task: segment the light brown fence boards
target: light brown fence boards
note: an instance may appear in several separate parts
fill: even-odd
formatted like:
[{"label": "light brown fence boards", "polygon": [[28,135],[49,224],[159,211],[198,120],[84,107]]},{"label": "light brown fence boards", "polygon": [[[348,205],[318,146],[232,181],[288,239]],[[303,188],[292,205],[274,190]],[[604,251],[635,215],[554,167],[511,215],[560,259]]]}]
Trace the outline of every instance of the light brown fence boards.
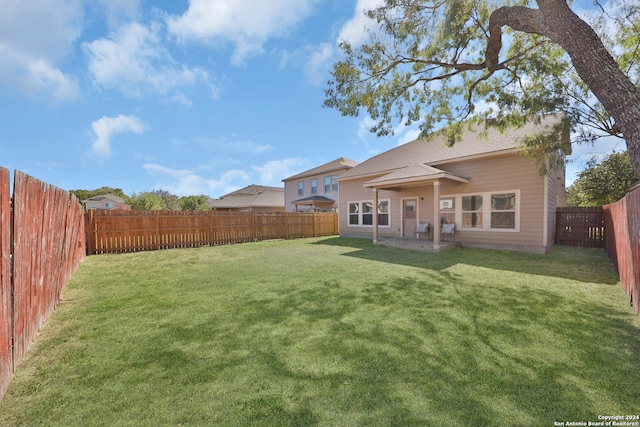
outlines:
[{"label": "light brown fence boards", "polygon": [[338,221],[336,213],[235,212],[203,211],[188,212],[180,211],[144,211],[90,210],[87,214],[87,254],[122,253],[152,250],[231,244],[274,239],[286,239],[334,235],[338,234]]}]

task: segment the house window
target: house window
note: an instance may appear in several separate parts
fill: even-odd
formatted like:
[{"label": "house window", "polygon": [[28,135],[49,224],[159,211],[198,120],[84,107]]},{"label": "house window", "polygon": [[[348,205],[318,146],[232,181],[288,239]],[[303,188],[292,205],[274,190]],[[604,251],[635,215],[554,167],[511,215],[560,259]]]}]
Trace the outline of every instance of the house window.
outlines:
[{"label": "house window", "polygon": [[328,176],[324,178],[324,189],[325,193],[338,191],[338,180],[337,182],[338,175],[334,175],[332,176]]},{"label": "house window", "polygon": [[500,194],[491,194],[491,228],[496,229],[516,229],[516,193],[502,193]]},{"label": "house window", "polygon": [[304,195],[304,183],[303,181],[299,181],[298,184],[298,195],[300,196]]},{"label": "house window", "polygon": [[360,223],[360,203],[356,202],[352,202],[350,203],[349,204],[349,225],[359,225]]},{"label": "house window", "polygon": [[317,179],[312,179],[311,182],[311,194],[316,194],[317,192]]},{"label": "house window", "polygon": [[389,201],[387,200],[383,200],[378,203],[378,225],[381,226],[389,226]]},{"label": "house window", "polygon": [[462,229],[473,230],[519,231],[520,201],[520,190],[498,192],[485,192],[477,194],[454,196],[443,196],[440,200],[440,217],[445,219],[448,223],[454,222],[458,223]]},{"label": "house window", "polygon": [[326,193],[331,192],[331,177],[327,176],[328,177],[324,177],[324,192]]},{"label": "house window", "polygon": [[[348,221],[350,226],[373,226],[373,217],[374,213],[373,204],[371,201],[364,201],[362,202],[349,202],[348,207],[349,205]],[[378,202],[377,212],[378,224],[379,226],[388,227],[390,223],[389,212],[389,200],[382,200]]]},{"label": "house window", "polygon": [[483,197],[480,195],[472,195],[468,196],[462,196],[462,228],[483,228],[482,211]]},{"label": "house window", "polygon": [[456,222],[455,221],[455,197],[444,197],[440,199],[440,222],[452,223]]}]

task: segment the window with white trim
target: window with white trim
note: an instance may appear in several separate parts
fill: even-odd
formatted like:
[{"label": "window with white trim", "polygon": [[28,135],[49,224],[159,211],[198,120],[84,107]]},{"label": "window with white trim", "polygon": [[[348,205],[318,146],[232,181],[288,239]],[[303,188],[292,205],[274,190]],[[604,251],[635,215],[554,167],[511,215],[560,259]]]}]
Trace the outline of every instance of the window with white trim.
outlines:
[{"label": "window with white trim", "polygon": [[317,179],[312,179],[311,182],[311,194],[316,194],[317,192]]},{"label": "window with white trim", "polygon": [[516,229],[516,193],[512,192],[510,193],[497,193],[491,195],[491,229]]},{"label": "window with white trim", "polygon": [[[372,226],[374,211],[372,201],[360,201],[356,202],[348,202],[348,222],[349,226]],[[390,223],[389,200],[379,200],[377,208],[378,222],[378,226],[383,227],[389,227]]]},{"label": "window with white trim", "polygon": [[298,195],[300,196],[304,195],[304,183],[303,181],[299,181],[298,184]]},{"label": "window with white trim", "polygon": [[502,231],[519,231],[520,211],[520,190],[515,190],[495,192],[485,192],[473,194],[442,196],[440,200],[440,218],[449,223],[456,222],[461,229],[471,230]]},{"label": "window with white trim", "polygon": [[337,182],[338,175],[331,175],[333,176],[328,176],[324,177],[324,189],[325,193],[334,192],[338,191],[338,180]]},{"label": "window with white trim", "polygon": [[483,206],[483,199],[482,195],[471,195],[467,196],[462,196],[462,228],[482,228],[483,226],[482,216],[483,212],[482,208]]}]

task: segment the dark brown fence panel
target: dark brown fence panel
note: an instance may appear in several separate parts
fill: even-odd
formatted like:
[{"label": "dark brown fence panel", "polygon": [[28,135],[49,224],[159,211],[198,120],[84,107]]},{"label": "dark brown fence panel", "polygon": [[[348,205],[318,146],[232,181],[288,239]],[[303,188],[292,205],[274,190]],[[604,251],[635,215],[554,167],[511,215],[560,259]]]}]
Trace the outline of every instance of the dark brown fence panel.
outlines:
[{"label": "dark brown fence panel", "polygon": [[84,224],[80,205],[75,197],[64,191],[17,171],[15,175],[14,189],[13,244],[13,352],[14,370],[28,350],[42,327],[60,301],[63,289],[68,279],[85,256],[85,237]]},{"label": "dark brown fence panel", "polygon": [[12,323],[10,266],[11,262],[10,248],[11,212],[10,173],[6,168],[0,167],[0,401],[6,392],[13,374],[12,343]]},{"label": "dark brown fence panel", "polygon": [[87,214],[87,254],[121,253],[163,249],[232,244],[275,239],[284,239],[334,235],[338,234],[338,221],[336,213],[233,212],[205,211],[188,212],[180,211],[104,211],[90,210]]},{"label": "dark brown fence panel", "polygon": [[556,244],[581,247],[596,248],[604,248],[605,226],[602,207],[565,207],[556,209]]},{"label": "dark brown fence panel", "polygon": [[636,187],[634,191],[628,192],[624,199],[612,204],[603,207],[606,226],[606,242],[605,249],[619,275],[622,284],[637,312],[640,316],[640,187]]}]

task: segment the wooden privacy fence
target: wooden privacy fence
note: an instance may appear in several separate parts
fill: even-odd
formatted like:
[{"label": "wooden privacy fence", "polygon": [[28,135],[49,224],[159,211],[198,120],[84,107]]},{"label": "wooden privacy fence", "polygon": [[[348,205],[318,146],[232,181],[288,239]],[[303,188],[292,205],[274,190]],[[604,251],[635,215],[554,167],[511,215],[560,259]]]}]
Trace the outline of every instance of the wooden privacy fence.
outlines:
[{"label": "wooden privacy fence", "polygon": [[0,256],[0,400],[5,393],[17,367],[46,321],[60,301],[63,289],[71,275],[85,257],[85,233],[82,209],[76,198],[69,193],[17,171],[14,178],[13,207],[11,203],[10,176],[8,169],[0,168]]},{"label": "wooden privacy fence", "polygon": [[338,213],[318,212],[311,213],[265,212],[176,211],[138,211],[90,210],[87,214],[87,254],[121,253],[164,249],[220,245],[275,239],[286,239],[338,235]]},{"label": "wooden privacy fence", "polygon": [[556,233],[555,240],[556,244],[581,247],[596,248],[604,248],[605,236],[605,225],[602,207],[564,207],[556,209]]},{"label": "wooden privacy fence", "polygon": [[618,273],[622,284],[639,316],[640,314],[640,185],[638,185],[621,200],[613,204],[604,206],[603,208],[606,234],[605,239],[605,250]]}]

